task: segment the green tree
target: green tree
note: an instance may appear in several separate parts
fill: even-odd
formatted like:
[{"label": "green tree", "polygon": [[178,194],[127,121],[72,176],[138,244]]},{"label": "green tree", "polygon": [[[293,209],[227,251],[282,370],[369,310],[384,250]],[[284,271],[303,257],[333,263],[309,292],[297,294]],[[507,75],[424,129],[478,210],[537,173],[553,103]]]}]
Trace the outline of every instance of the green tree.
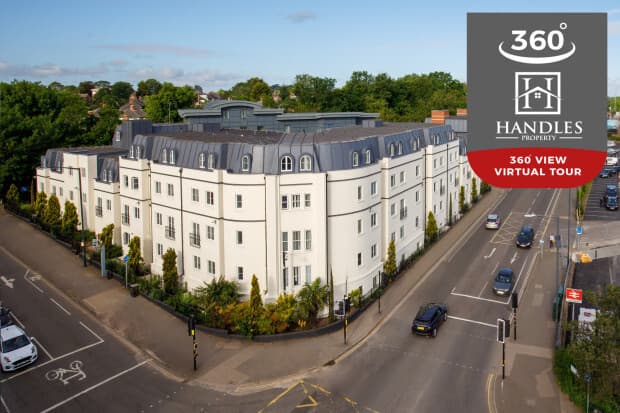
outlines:
[{"label": "green tree", "polygon": [[168,122],[169,118],[171,122],[177,122],[181,120],[178,109],[193,108],[195,99],[195,95],[191,86],[186,85],[182,87],[175,87],[172,83],[165,82],[157,94],[146,96],[145,101],[146,105],[145,109],[147,116],[155,122]]},{"label": "green tree", "polygon": [[106,88],[105,89],[101,89],[97,92],[93,98],[94,103],[102,108],[113,108],[118,109],[124,102],[112,93],[112,89]]},{"label": "green tree", "polygon": [[484,194],[490,191],[491,190],[491,186],[486,182],[485,181],[481,181],[480,184],[480,194]]},{"label": "green tree", "polygon": [[133,270],[134,274],[138,274],[140,266],[144,261],[141,255],[141,251],[140,242],[141,242],[140,237],[134,235],[131,239],[128,245],[129,250],[128,253],[129,258],[128,260],[128,264]]},{"label": "green tree", "polygon": [[134,91],[133,87],[129,82],[120,81],[113,84],[110,89],[112,95],[119,101],[125,103],[129,100],[129,98]]},{"label": "green tree", "polygon": [[103,228],[100,237],[101,244],[105,247],[106,257],[107,258],[111,257],[110,256],[112,245],[113,238],[114,224],[109,224]]},{"label": "green tree", "polygon": [[59,201],[55,194],[53,194],[49,197],[44,213],[44,221],[50,228],[53,233],[58,231],[61,223],[61,219],[60,206]]},{"label": "green tree", "polygon": [[297,309],[301,318],[311,323],[316,323],[318,314],[327,303],[329,293],[329,289],[328,285],[321,285],[320,278],[316,278],[311,284],[306,283],[298,293],[297,295],[298,301],[298,305]]},{"label": "green tree", "polygon": [[433,213],[429,210],[425,232],[425,243],[431,243],[435,241],[438,235],[438,227]]},{"label": "green tree", "polygon": [[177,260],[177,256],[176,252],[173,248],[169,248],[162,257],[163,262],[162,265],[163,281],[164,293],[171,295],[175,295],[178,289],[179,285],[179,279],[176,261]]},{"label": "green tree", "polygon": [[466,210],[465,205],[466,207],[465,200],[465,190],[464,186],[462,186],[460,187],[459,196],[459,211],[462,215]]},{"label": "green tree", "polygon": [[478,198],[477,183],[477,181],[475,177],[472,177],[471,184],[472,182],[471,193],[471,200],[472,204],[476,202]]},{"label": "green tree", "polygon": [[36,198],[35,202],[34,211],[37,217],[37,220],[41,221],[44,220],[44,215],[47,204],[47,196],[45,192],[38,192]]},{"label": "green tree", "polygon": [[67,200],[65,202],[61,225],[61,232],[66,238],[73,240],[74,235],[77,231],[78,222],[79,222],[77,211],[75,205],[71,201]]},{"label": "green tree", "polygon": [[332,78],[323,78],[312,76],[308,74],[296,75],[293,87],[294,92],[297,97],[299,111],[320,112],[336,111],[338,109],[334,107],[334,92],[336,80]]},{"label": "green tree", "polygon": [[212,279],[210,283],[203,283],[203,285],[195,289],[194,293],[199,303],[199,306],[205,309],[213,304],[224,307],[232,303],[236,303],[239,298],[239,287],[238,283],[226,280],[222,275],[220,277]]},{"label": "green tree", "polygon": [[140,81],[138,84],[137,94],[141,97],[144,97],[157,94],[161,90],[162,84],[155,79],[151,78],[149,79]]},{"label": "green tree", "polygon": [[392,281],[396,273],[396,259],[395,244],[394,240],[390,240],[388,247],[387,253],[387,257],[384,263],[383,268],[384,273],[388,277],[388,281]]},{"label": "green tree", "polygon": [[88,141],[98,146],[109,145],[111,144],[112,139],[116,126],[121,123],[120,116],[120,112],[116,106],[105,106],[99,110],[99,116],[87,135],[88,137]]},{"label": "green tree", "polygon": [[251,334],[254,335],[258,332],[258,324],[264,312],[264,309],[259,286],[258,280],[255,274],[253,274],[251,282],[251,286],[249,308],[249,312],[251,328]]},{"label": "green tree", "polygon": [[84,81],[79,83],[78,88],[80,93],[85,94],[89,94],[87,95],[91,96],[91,91],[95,86],[93,82],[91,81]]},{"label": "green tree", "polygon": [[20,198],[19,191],[16,185],[12,183],[6,195],[6,205],[8,209],[14,212],[18,210],[20,203]]}]

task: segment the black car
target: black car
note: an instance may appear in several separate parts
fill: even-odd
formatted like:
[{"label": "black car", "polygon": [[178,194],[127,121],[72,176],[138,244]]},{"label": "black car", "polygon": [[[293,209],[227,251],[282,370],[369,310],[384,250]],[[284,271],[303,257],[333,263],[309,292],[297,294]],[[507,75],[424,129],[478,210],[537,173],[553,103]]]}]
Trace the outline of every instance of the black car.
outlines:
[{"label": "black car", "polygon": [[616,196],[606,196],[605,201],[605,207],[609,210],[617,210],[618,208],[618,197]]},{"label": "black car", "polygon": [[605,168],[600,172],[599,177],[604,178],[609,178],[612,174],[612,170],[608,168]]},{"label": "black car", "polygon": [[508,268],[503,268],[499,270],[499,271],[494,280],[493,292],[498,295],[508,295],[512,291],[513,285],[514,273],[512,269]]},{"label": "black car", "polygon": [[516,246],[525,248],[531,247],[535,234],[534,229],[530,226],[523,226],[520,231],[517,237],[516,242]]},{"label": "black car", "polygon": [[605,194],[606,198],[608,196],[617,196],[618,194],[618,190],[617,185],[608,185],[610,184],[606,185]]},{"label": "black car", "polygon": [[430,303],[423,306],[421,306],[412,324],[412,334],[424,335],[433,337],[437,337],[437,329],[439,328],[440,324],[447,320],[448,307],[444,304]]}]

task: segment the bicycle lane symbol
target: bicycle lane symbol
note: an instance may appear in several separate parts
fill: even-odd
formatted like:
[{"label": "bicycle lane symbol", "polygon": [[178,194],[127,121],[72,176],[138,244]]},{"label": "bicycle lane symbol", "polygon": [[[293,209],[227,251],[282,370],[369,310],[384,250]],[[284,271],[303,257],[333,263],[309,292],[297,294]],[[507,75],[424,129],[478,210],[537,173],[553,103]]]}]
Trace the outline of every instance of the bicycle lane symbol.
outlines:
[{"label": "bicycle lane symbol", "polygon": [[52,381],[59,380],[65,385],[69,384],[70,380],[76,379],[80,381],[86,378],[86,375],[82,369],[83,363],[84,362],[77,360],[71,362],[68,369],[60,368],[49,371],[44,375],[48,381]]}]

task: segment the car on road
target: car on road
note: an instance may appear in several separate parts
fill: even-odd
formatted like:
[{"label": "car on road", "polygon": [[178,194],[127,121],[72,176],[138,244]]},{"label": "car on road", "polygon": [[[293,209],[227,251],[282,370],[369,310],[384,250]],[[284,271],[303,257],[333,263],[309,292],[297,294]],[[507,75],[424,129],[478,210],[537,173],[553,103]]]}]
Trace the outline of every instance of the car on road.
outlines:
[{"label": "car on road", "polygon": [[609,178],[612,174],[612,170],[609,168],[605,168],[600,172],[599,177],[604,178]]},{"label": "car on road", "polygon": [[606,196],[605,203],[605,205],[606,209],[611,210],[617,210],[618,208],[618,197],[616,196]]},{"label": "car on road", "polygon": [[448,310],[447,305],[436,303],[429,303],[420,307],[411,327],[413,334],[424,335],[431,337],[436,337],[438,328],[443,322],[447,320],[447,316]]},{"label": "car on road", "polygon": [[531,247],[535,234],[534,229],[530,226],[523,226],[517,236],[516,243],[518,247],[526,248]]},{"label": "car on road", "polygon": [[500,225],[501,221],[500,216],[497,214],[489,214],[486,219],[485,227],[488,229],[498,229]]},{"label": "car on road", "polygon": [[6,372],[15,370],[30,364],[36,361],[38,357],[38,352],[36,347],[31,338],[28,337],[22,329],[15,325],[0,328],[1,344],[1,349],[0,360],[2,370]]},{"label": "car on road", "polygon": [[511,292],[513,287],[514,273],[512,269],[508,268],[503,268],[499,270],[499,271],[494,280],[493,288],[493,292],[498,295],[509,295]]},{"label": "car on road", "polygon": [[617,185],[612,185],[614,184],[608,185],[610,184],[606,185],[605,194],[605,196],[617,196],[618,194],[618,190]]},{"label": "car on road", "polygon": [[0,327],[4,327],[13,324],[13,320],[11,314],[11,310],[6,307],[2,306],[0,306]]}]

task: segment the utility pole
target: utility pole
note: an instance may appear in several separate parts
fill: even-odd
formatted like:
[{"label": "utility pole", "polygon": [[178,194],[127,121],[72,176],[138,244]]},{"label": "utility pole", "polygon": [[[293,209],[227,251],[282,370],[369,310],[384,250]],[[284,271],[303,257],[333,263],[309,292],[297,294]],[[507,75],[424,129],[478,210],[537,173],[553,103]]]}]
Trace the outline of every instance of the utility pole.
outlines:
[{"label": "utility pole", "polygon": [[197,369],[198,345],[196,341],[196,336],[195,332],[196,328],[196,320],[193,314],[188,318],[188,333],[192,338],[193,360],[193,368],[195,372]]}]

